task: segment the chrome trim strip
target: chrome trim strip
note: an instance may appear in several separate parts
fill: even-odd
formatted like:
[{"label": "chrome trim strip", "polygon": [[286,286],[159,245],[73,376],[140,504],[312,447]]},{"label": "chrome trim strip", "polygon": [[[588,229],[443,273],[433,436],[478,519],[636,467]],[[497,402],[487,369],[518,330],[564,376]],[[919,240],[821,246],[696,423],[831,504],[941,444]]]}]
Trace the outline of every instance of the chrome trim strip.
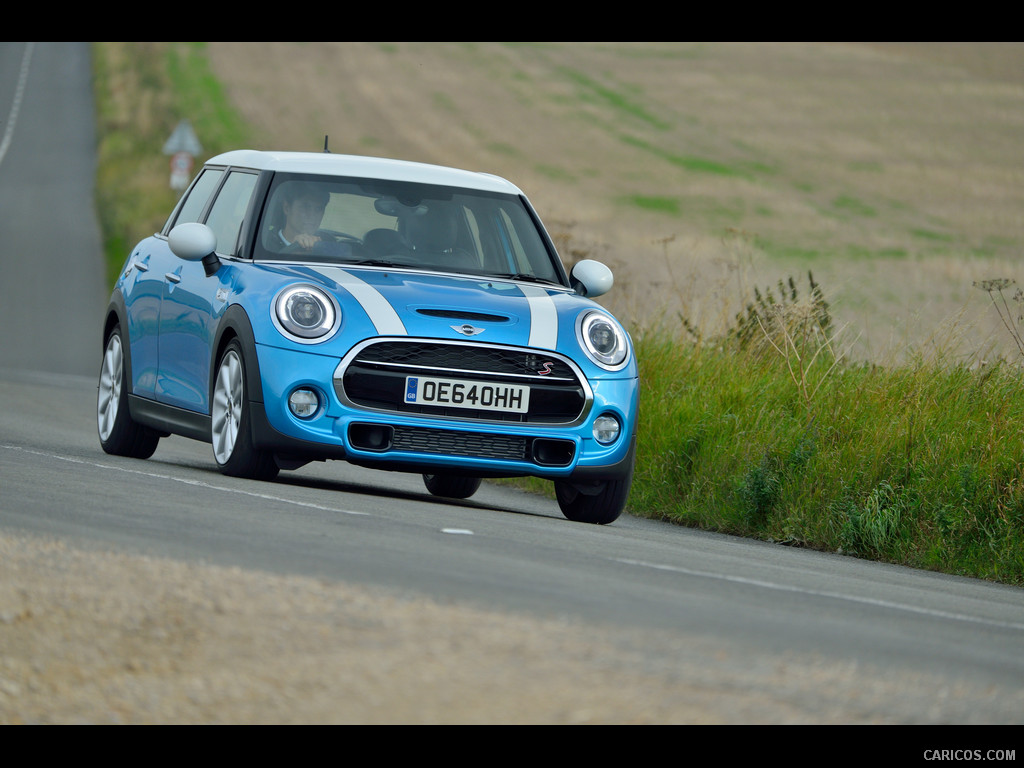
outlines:
[{"label": "chrome trim strip", "polygon": [[491,377],[499,377],[517,379],[538,383],[551,382],[575,382],[575,379],[563,377],[507,373],[455,368],[438,367],[370,360],[364,359],[359,362],[384,367],[391,367],[449,373],[463,375],[485,375]]}]

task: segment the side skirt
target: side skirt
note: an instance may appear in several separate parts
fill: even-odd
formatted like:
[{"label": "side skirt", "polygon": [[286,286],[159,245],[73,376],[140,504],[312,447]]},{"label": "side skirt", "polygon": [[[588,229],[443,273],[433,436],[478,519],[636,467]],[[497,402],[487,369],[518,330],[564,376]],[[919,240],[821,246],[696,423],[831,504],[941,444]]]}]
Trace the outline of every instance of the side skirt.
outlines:
[{"label": "side skirt", "polygon": [[129,395],[129,410],[133,419],[165,434],[175,434],[207,443],[211,443],[211,421],[209,416],[133,395]]}]

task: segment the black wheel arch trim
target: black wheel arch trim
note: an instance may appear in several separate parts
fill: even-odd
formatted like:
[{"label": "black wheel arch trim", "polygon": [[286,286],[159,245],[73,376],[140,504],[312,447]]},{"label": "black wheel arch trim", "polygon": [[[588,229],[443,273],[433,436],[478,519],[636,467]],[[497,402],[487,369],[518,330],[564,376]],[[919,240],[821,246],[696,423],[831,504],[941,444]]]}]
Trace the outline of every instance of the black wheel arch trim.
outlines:
[{"label": "black wheel arch trim", "polygon": [[127,337],[127,311],[123,296],[119,289],[114,289],[104,315],[103,333],[100,340],[102,356],[105,352],[108,336],[115,325],[120,325],[122,334],[122,352],[124,359],[128,385],[133,381],[132,374],[130,341]]},{"label": "black wheel arch trim", "polygon": [[[218,323],[211,347],[209,394],[211,404],[217,369],[217,364],[226,346],[233,338],[238,340],[242,348],[246,381],[249,382],[248,395],[250,402],[263,404],[264,400],[263,391],[254,333],[248,315],[240,305],[234,304],[227,308]],[[260,386],[252,386],[253,382],[257,382]]]}]

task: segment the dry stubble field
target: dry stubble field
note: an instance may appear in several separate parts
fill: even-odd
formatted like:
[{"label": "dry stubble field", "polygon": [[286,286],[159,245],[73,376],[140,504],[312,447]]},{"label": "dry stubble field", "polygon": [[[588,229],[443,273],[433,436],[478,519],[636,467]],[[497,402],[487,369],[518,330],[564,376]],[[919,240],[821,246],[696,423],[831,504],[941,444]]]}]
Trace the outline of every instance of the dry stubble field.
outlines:
[{"label": "dry stubble field", "polygon": [[1009,341],[976,281],[998,277],[1024,280],[1020,256],[1024,229],[1024,43],[209,43],[212,65],[234,104],[256,130],[258,148],[319,150],[327,133],[332,150],[448,164],[507,176],[525,191],[557,238],[567,262],[585,255],[604,260],[617,271],[617,286],[603,303],[637,324],[686,316],[710,333],[721,329],[752,291],[793,275],[804,289],[810,269],[832,303],[847,346],[855,356],[887,360],[914,347],[968,357]]}]

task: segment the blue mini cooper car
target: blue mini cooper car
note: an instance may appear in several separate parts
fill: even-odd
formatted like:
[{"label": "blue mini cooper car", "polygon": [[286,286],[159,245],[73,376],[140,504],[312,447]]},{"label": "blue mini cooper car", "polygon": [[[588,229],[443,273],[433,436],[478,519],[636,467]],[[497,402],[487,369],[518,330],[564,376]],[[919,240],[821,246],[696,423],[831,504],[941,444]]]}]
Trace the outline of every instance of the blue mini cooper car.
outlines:
[{"label": "blue mini cooper car", "polygon": [[611,288],[612,274],[600,263],[585,259],[567,275],[538,216],[519,188],[497,176],[415,163],[324,153],[275,153],[240,150],[209,159],[159,232],[137,244],[126,261],[105,313],[97,414],[100,443],[107,453],[148,459],[161,437],[176,434],[211,443],[217,467],[225,474],[266,480],[315,460],[340,459],[366,467],[420,473],[430,494],[452,498],[469,498],[486,477],[536,476],[553,480],[560,509],[568,519],[603,524],[617,520],[626,502],[633,474],[638,400],[638,371],[630,339],[618,321],[590,299]]}]

